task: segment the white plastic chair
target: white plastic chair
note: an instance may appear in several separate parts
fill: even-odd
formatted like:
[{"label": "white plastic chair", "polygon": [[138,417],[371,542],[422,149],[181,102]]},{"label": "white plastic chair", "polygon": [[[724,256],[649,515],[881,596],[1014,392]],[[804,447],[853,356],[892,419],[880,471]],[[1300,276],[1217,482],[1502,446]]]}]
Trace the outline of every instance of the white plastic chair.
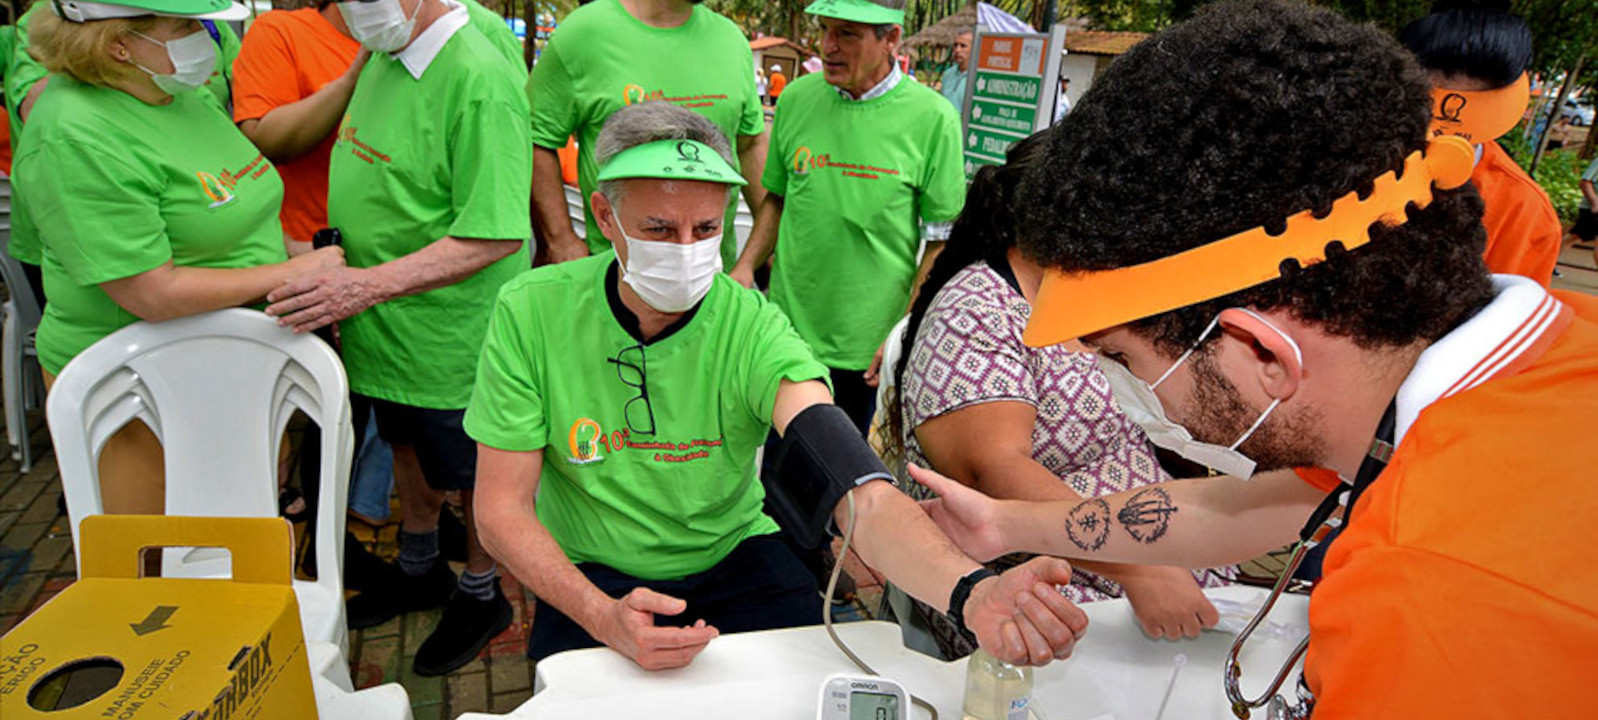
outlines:
[{"label": "white plastic chair", "polygon": [[33,466],[32,445],[27,428],[27,411],[41,406],[44,393],[41,373],[33,341],[42,313],[21,264],[9,254],[11,187],[10,179],[0,174],[0,239],[0,275],[10,295],[0,309],[4,319],[0,323],[0,389],[3,393],[4,414],[12,457],[19,461],[21,472],[28,472]]},{"label": "white plastic chair", "polygon": [[[108,438],[132,421],[143,420],[165,447],[166,514],[190,516],[269,517],[278,515],[278,452],[293,410],[301,410],[320,426],[322,435],[321,481],[315,534],[318,581],[295,581],[306,641],[334,646],[347,687],[348,634],[345,621],[342,569],[348,478],[353,442],[346,375],[336,353],[314,335],[295,335],[256,310],[231,309],[154,324],[140,322],[117,331],[79,354],[62,370],[47,399],[47,411],[74,533],[83,517],[103,513],[97,462]],[[162,574],[167,577],[215,577],[228,573],[224,560],[211,550],[165,551]]]},{"label": "white plastic chair", "polygon": [[586,221],[584,197],[580,189],[570,185],[563,185],[569,217],[574,232],[578,237],[586,239]]}]

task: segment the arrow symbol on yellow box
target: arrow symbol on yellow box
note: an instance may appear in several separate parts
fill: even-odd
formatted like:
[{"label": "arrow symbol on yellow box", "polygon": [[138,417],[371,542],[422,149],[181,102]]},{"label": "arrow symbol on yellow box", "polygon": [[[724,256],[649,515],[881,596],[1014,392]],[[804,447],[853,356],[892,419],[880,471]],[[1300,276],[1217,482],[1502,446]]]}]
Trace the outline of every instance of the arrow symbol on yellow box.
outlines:
[{"label": "arrow symbol on yellow box", "polygon": [[138,636],[143,636],[171,626],[165,623],[179,608],[168,606],[157,606],[142,622],[129,625]]}]

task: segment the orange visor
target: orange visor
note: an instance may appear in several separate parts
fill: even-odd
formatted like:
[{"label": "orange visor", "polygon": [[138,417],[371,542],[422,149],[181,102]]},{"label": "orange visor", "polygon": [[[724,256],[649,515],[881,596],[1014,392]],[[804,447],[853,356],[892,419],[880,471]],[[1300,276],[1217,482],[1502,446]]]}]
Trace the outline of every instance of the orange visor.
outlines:
[{"label": "orange visor", "polygon": [[1434,88],[1432,92],[1433,100],[1432,137],[1451,135],[1462,137],[1474,144],[1489,142],[1507,133],[1522,119],[1529,102],[1529,79],[1524,73],[1518,80],[1502,88],[1485,91],[1462,91]]},{"label": "orange visor", "polygon": [[1046,273],[1022,340],[1033,347],[1055,344],[1252,287],[1280,277],[1286,259],[1305,267],[1325,259],[1328,244],[1339,241],[1349,251],[1368,243],[1371,223],[1398,225],[1406,222],[1409,202],[1425,208],[1432,200],[1433,187],[1453,190],[1468,181],[1474,165],[1474,150],[1466,140],[1453,137],[1434,138],[1425,151],[1416,151],[1406,159],[1401,176],[1390,171],[1376,178],[1371,196],[1361,200],[1356,190],[1336,200],[1326,218],[1316,218],[1310,209],[1286,218],[1286,231],[1274,236],[1260,226],[1183,252],[1138,265],[1110,270],[1069,273],[1051,269]]}]

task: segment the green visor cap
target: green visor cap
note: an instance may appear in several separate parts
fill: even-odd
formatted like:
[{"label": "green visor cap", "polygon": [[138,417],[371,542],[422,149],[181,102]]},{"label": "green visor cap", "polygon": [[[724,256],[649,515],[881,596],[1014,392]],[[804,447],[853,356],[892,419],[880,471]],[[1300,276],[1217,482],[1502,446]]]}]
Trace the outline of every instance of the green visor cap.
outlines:
[{"label": "green visor cap", "polygon": [[616,154],[600,169],[597,180],[602,181],[643,178],[656,179],[697,180],[740,186],[747,184],[740,174],[713,148],[697,141],[668,139],[638,145]]},{"label": "green visor cap", "polygon": [[228,0],[118,0],[114,2],[93,2],[85,0],[50,0],[51,7],[58,16],[68,21],[80,23],[96,20],[148,16],[152,15],[226,21],[241,20],[249,16],[250,12],[244,5]]},{"label": "green visor cap", "polygon": [[873,25],[903,25],[905,10],[897,10],[884,7],[868,0],[817,0],[806,7],[805,12],[814,15]]}]

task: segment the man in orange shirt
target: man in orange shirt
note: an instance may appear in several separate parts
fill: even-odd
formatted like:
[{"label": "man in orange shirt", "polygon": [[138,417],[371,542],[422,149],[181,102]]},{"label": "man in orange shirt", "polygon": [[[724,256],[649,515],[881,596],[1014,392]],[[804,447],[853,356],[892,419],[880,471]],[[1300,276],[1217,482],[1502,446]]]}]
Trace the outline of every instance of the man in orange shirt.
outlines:
[{"label": "man in orange shirt", "polygon": [[780,70],[780,66],[776,65],[771,65],[771,73],[768,79],[768,89],[767,94],[769,98],[769,105],[775,106],[786,86],[788,82],[787,78]]},{"label": "man in orange shirt", "polygon": [[308,251],[314,232],[326,226],[329,159],[335,132],[353,92],[363,59],[360,45],[349,36],[342,15],[333,1],[322,0],[314,7],[266,13],[257,18],[245,36],[235,65],[234,119],[244,133],[276,164],[286,186],[281,218],[290,255]]},{"label": "man in orange shirt", "polygon": [[[1347,718],[1589,718],[1590,649],[1598,644],[1598,585],[1585,552],[1598,497],[1591,487],[1598,456],[1588,428],[1598,400],[1598,300],[1553,292],[1526,278],[1486,273],[1480,199],[1469,185],[1474,149],[1459,137],[1430,138],[1430,84],[1412,57],[1390,37],[1310,5],[1258,1],[1212,5],[1121,56],[1046,142],[1045,157],[1023,181],[1016,204],[1025,252],[1048,269],[1024,337],[1030,344],[1080,339],[1098,353],[1120,404],[1156,437],[1210,462],[1247,469],[1326,468],[1312,480],[1208,478],[1167,483],[1078,503],[1000,502],[918,468],[911,475],[943,496],[926,509],[977,560],[1017,550],[1118,562],[1212,566],[1252,557],[1291,540],[1326,490],[1352,507],[1311,600],[1305,700],[1288,717]],[[1241,671],[1254,688],[1277,669],[1247,662]]]},{"label": "man in orange shirt", "polygon": [[1494,140],[1517,125],[1526,109],[1528,97],[1526,72],[1532,58],[1532,34],[1523,19],[1509,14],[1507,0],[1439,0],[1432,13],[1406,26],[1399,38],[1420,60],[1434,86],[1433,134],[1458,134],[1475,144],[1478,159],[1472,179],[1486,205],[1483,221],[1488,233],[1484,257],[1490,272],[1526,276],[1548,287],[1561,249],[1562,225],[1546,193]]}]

